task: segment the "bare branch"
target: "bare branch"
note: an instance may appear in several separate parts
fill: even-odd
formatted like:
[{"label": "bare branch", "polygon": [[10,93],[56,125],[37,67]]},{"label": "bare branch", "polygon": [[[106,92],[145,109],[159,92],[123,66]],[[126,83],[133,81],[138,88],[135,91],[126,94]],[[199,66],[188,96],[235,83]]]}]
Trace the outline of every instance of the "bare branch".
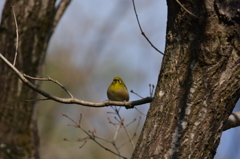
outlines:
[{"label": "bare branch", "polygon": [[[126,128],[126,125],[124,124],[124,120],[119,113],[119,111],[116,107],[112,107],[112,109],[114,109],[117,115],[117,117],[114,117],[121,125],[123,128],[129,139],[128,143],[130,141],[131,145],[132,143],[133,150],[135,147],[135,145],[129,133]],[[117,118],[118,116],[118,120]]]},{"label": "bare branch", "polygon": [[56,10],[55,16],[53,22],[52,29],[52,33],[54,32],[57,25],[63,14],[67,8],[68,6],[71,2],[71,0],[61,0],[61,1],[58,6]]},{"label": "bare branch", "polygon": [[233,128],[239,126],[240,126],[240,111],[236,112],[235,112],[230,115],[227,121],[223,127],[223,131],[228,130],[228,129]]},{"label": "bare branch", "polygon": [[137,127],[136,125],[135,133],[134,133],[135,135],[140,124],[141,118],[141,117],[140,115],[138,122]]},{"label": "bare branch", "polygon": [[73,97],[73,96],[61,83],[56,80],[53,79],[48,76],[45,76],[48,78],[39,78],[28,76],[30,75],[23,74],[25,77],[36,80],[45,81],[51,81],[55,83],[61,87],[72,99]]},{"label": "bare branch", "polygon": [[98,134],[97,136],[96,131],[94,128],[95,131],[93,131],[91,132],[95,139],[96,138],[102,140],[109,143],[113,145],[114,149],[115,148],[119,155],[120,155],[120,152],[118,147],[117,147],[115,142],[117,141],[115,141],[119,131],[121,127],[121,126],[120,124],[117,128],[114,136],[113,141],[111,141],[102,137],[101,138]]},{"label": "bare branch", "polygon": [[133,149],[135,149],[135,145],[128,131],[127,130],[125,125],[123,125],[123,127],[128,137],[130,142],[131,142]]},{"label": "bare branch", "polygon": [[78,125],[79,124],[80,126],[82,118],[82,113],[80,113],[79,121]]},{"label": "bare branch", "polygon": [[[113,145],[114,149],[115,148],[119,155],[120,155],[120,153],[119,149],[116,145],[115,140],[111,141],[99,136],[95,134],[95,136],[96,138],[104,141],[109,143]],[[117,130],[118,132],[118,129]]]},{"label": "bare branch", "polygon": [[153,97],[154,93],[154,88],[155,88],[154,84],[149,84],[150,96],[151,97]]},{"label": "bare branch", "polygon": [[87,142],[88,141],[84,141],[84,143],[78,148],[82,148]]},{"label": "bare branch", "polygon": [[189,11],[177,0],[176,1],[186,12],[195,17],[198,18],[198,17]]},{"label": "bare branch", "polygon": [[86,137],[82,139],[80,138],[79,138],[76,140],[70,140],[66,138],[64,138],[64,141],[73,142],[77,142],[75,141],[79,142],[83,142],[83,144],[78,148],[82,148],[87,142],[90,138],[88,137]]},{"label": "bare branch", "polygon": [[146,114],[142,113],[140,110],[135,107],[136,110],[142,115],[146,116]]},{"label": "bare branch", "polygon": [[[91,134],[89,133],[84,129],[79,125],[81,124],[79,124],[71,118],[66,115],[66,114],[63,113],[61,114],[70,120],[75,124],[77,124],[73,126],[80,128],[87,136],[88,134],[89,139],[90,139],[100,146],[101,147],[107,151],[108,151],[122,158],[127,159],[126,157],[122,156],[119,154],[118,154],[119,152],[117,148],[118,153],[116,153],[113,151],[107,148],[100,143],[95,139],[96,135],[95,136],[94,132],[91,132]],[[107,141],[106,139],[105,141]]]},{"label": "bare branch", "polygon": [[115,142],[112,142],[112,144],[115,148],[117,151],[119,155],[120,153],[119,149],[116,145]]},{"label": "bare branch", "polygon": [[114,135],[113,141],[115,142],[116,139],[119,131],[121,127],[121,125],[118,125]]},{"label": "bare branch", "polygon": [[[136,127],[135,131],[132,136],[131,139],[132,141],[133,139],[136,135],[138,133],[136,133],[138,128],[140,124],[141,117],[140,115],[138,122],[138,123]],[[124,143],[117,148],[119,149],[129,142],[130,141],[128,141]]]},{"label": "bare branch", "polygon": [[126,128],[127,127],[136,121],[136,118],[134,118],[130,123],[126,124]]},{"label": "bare branch", "polygon": [[[117,117],[115,116],[113,117],[117,120],[118,124],[113,123],[108,116],[109,123],[114,125],[116,128],[116,130],[112,141],[109,140],[99,136],[96,132],[97,132],[95,128],[92,132],[91,130],[87,131],[82,128],[80,124],[80,122],[82,118],[82,114],[80,112],[80,115],[79,124],[71,118],[66,115],[67,114],[62,113],[62,115],[66,117],[74,123],[74,125],[67,125],[72,126],[79,128],[88,135],[88,136],[84,138],[80,138],[74,141],[81,142],[85,142],[84,145],[89,139],[94,141],[95,143],[97,138],[101,140],[109,143],[112,144],[115,149],[120,157],[121,157],[119,149],[125,145],[126,144],[130,142],[135,146],[133,142],[133,138],[136,137],[136,132],[140,124],[141,116],[139,118],[137,125],[133,134],[132,133],[132,138],[126,129],[125,128],[137,120],[135,119],[128,124],[126,126],[124,123],[124,119],[122,118],[121,117],[119,113],[120,113],[120,109],[118,107],[114,106],[110,107],[114,110]],[[121,128],[124,128],[128,136],[129,140],[125,142],[118,147],[116,144],[116,140],[118,135]],[[99,145],[105,149],[104,146],[99,143]],[[73,140],[68,140],[65,138],[64,140],[68,141],[72,141]]]},{"label": "bare branch", "polygon": [[115,126],[116,127],[121,124],[118,123],[113,123],[108,116],[109,123]]},{"label": "bare branch", "polygon": [[15,66],[18,52],[18,43],[19,39],[18,41],[19,37],[18,30],[18,26],[15,13],[14,8],[14,6],[12,6],[12,10],[14,18],[14,20],[16,28],[16,42],[15,51],[15,55],[14,59],[13,66]]},{"label": "bare branch", "polygon": [[96,103],[85,101],[80,100],[73,97],[69,98],[61,98],[50,94],[44,91],[32,83],[15,67],[0,53],[0,59],[10,67],[16,74],[24,84],[25,84],[35,91],[47,98],[53,100],[57,102],[68,104],[77,104],[90,107],[104,107],[113,105],[120,106],[124,106],[128,108],[134,108],[134,106],[141,105],[146,103],[150,103],[152,101],[153,97],[147,97],[143,99],[139,100],[126,102],[112,101],[107,100],[105,101]]},{"label": "bare branch", "polygon": [[134,94],[143,99],[144,98],[137,93],[132,90],[129,91]]},{"label": "bare branch", "polygon": [[136,9],[134,0],[132,0],[133,5],[134,9],[134,10],[138,24],[138,25],[140,29],[141,33],[153,48],[158,52],[163,55],[164,55],[164,53],[157,49],[148,38],[143,31],[141,26],[140,23]]},{"label": "bare branch", "polygon": [[122,123],[122,119],[120,118],[118,119],[115,115],[114,119],[121,125]]},{"label": "bare branch", "polygon": [[99,136],[95,134],[95,138],[102,140],[109,143],[111,143],[113,142],[109,140]]}]

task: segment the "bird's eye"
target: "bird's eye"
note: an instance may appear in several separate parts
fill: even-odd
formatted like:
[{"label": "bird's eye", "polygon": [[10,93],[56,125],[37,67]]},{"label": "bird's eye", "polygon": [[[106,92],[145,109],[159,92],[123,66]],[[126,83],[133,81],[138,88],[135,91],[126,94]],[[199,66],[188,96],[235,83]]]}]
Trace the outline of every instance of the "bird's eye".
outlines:
[{"label": "bird's eye", "polygon": [[119,83],[121,83],[121,80],[118,80]]}]

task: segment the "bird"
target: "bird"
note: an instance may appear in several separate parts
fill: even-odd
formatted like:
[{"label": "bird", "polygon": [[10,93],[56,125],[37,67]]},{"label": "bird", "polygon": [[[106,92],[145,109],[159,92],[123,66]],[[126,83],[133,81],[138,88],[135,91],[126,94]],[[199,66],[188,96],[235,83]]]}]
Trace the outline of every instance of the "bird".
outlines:
[{"label": "bird", "polygon": [[129,95],[128,90],[125,84],[121,78],[119,77],[115,77],[112,82],[108,88],[107,93],[108,99],[112,101],[129,101]]}]

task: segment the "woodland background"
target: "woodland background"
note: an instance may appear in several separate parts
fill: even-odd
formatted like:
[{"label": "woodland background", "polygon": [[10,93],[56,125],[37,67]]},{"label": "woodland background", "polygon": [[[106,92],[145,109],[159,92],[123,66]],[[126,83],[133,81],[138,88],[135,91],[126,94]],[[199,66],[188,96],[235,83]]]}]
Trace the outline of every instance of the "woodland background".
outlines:
[{"label": "woodland background", "polygon": [[[110,0],[81,0],[83,1],[73,0],[60,21],[54,34],[51,39],[47,54],[45,67],[43,75],[48,75],[62,83],[65,86],[79,99],[95,102],[107,100],[106,91],[107,87],[115,76],[120,76],[125,82],[129,90],[133,90],[144,97],[149,96],[148,83],[156,84],[160,66],[161,66],[162,55],[155,51],[144,38],[140,33],[134,13],[131,0],[114,1]],[[114,134],[115,128],[108,123],[107,117],[113,118],[113,115],[107,113],[112,108],[92,108],[75,105],[70,105],[62,104],[51,101],[43,101],[38,103],[38,121],[40,140],[40,158],[45,159],[51,158],[54,159],[97,158],[107,158],[117,158],[94,143],[89,141],[83,148],[79,149],[81,143],[64,141],[63,138],[74,139],[87,136],[82,131],[76,128],[67,126],[72,123],[60,114],[64,113],[78,121],[80,111],[83,115],[82,124],[85,129],[90,130],[96,129],[99,136],[112,139]],[[135,2],[137,10],[144,32],[152,42],[159,50],[164,51],[167,14],[167,7],[165,1],[150,0],[151,1],[139,0]],[[221,142],[216,154],[215,159],[224,159],[228,158],[235,159],[239,158],[240,154],[240,128],[234,128],[224,132],[221,138]],[[126,122],[142,117],[140,126],[137,133],[139,135],[145,119],[145,117],[135,110],[122,108],[120,114],[124,117]],[[51,82],[42,83],[42,88],[53,94],[63,97],[68,95]],[[129,143],[121,151],[123,156],[131,156],[133,149]],[[142,112],[146,114],[150,104],[137,106]],[[233,112],[240,111],[240,102],[238,102]],[[130,93],[130,100],[135,100],[140,98]],[[121,130],[120,141],[126,138],[125,133]],[[138,122],[134,122],[129,131],[132,132]],[[0,10],[2,10],[5,0],[0,0]],[[136,137],[134,141],[138,141]]]}]

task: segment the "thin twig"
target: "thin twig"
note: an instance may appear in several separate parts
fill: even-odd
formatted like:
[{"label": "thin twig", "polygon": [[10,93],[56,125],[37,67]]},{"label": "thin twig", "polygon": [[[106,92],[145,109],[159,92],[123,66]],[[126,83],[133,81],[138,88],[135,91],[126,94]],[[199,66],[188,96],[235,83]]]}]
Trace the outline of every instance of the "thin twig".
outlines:
[{"label": "thin twig", "polygon": [[25,77],[36,80],[45,81],[50,81],[57,84],[58,85],[72,98],[74,98],[72,94],[65,88],[67,87],[64,87],[61,83],[56,80],[53,79],[48,76],[45,76],[48,78],[39,78],[28,76],[30,75],[23,74]]},{"label": "thin twig", "polygon": [[[95,137],[109,143],[113,145],[114,149],[115,148],[119,155],[120,155],[120,152],[118,147],[116,146],[115,139],[113,139],[113,141],[108,140],[95,134]],[[119,129],[115,130],[118,131],[119,131]],[[117,135],[116,134],[116,136],[117,136]]]},{"label": "thin twig", "polygon": [[[141,117],[140,115],[137,126],[136,127],[135,132],[134,132],[132,137],[131,138],[132,141],[133,139],[136,135],[137,130],[140,124]],[[124,143],[118,147],[119,149],[129,142],[130,141],[128,141]]]},{"label": "thin twig", "polygon": [[130,123],[126,124],[126,128],[127,127],[136,121],[136,118],[134,118]]},{"label": "thin twig", "polygon": [[87,142],[88,141],[84,141],[84,143],[78,148],[82,148]]},{"label": "thin twig", "polygon": [[146,114],[142,113],[139,109],[135,107],[136,110],[142,115],[146,116]]},{"label": "thin twig", "polygon": [[[129,141],[126,141],[126,142],[122,144],[118,147],[119,149],[125,145],[129,143]],[[132,141],[135,136],[134,134],[132,138],[131,136],[131,139]]]},{"label": "thin twig", "polygon": [[129,91],[134,94],[143,99],[144,98],[137,93],[132,90]]},{"label": "thin twig", "polygon": [[124,123],[124,121],[122,117],[121,117],[117,108],[114,109],[114,107],[111,108],[115,110],[117,115],[119,119],[118,120],[115,116],[114,118],[120,123],[121,123],[121,125],[123,128],[128,137],[130,142],[132,145],[133,149],[135,149],[135,145],[133,141],[130,136],[129,132],[128,132]]},{"label": "thin twig", "polygon": [[154,89],[155,87],[153,83],[152,85],[152,91],[150,95],[152,98],[154,95]]},{"label": "thin twig", "polygon": [[176,1],[186,12],[195,17],[198,18],[198,17],[189,11],[177,0]]},{"label": "thin twig", "polygon": [[122,122],[122,120],[119,116],[119,120],[115,115],[114,119],[121,124]]},{"label": "thin twig", "polygon": [[78,125],[79,124],[80,126],[82,118],[82,113],[80,113],[79,121]]},{"label": "thin twig", "polygon": [[119,131],[121,127],[121,125],[118,125],[114,135],[113,141],[115,142],[116,139]]},{"label": "thin twig", "polygon": [[18,43],[19,39],[18,41],[19,37],[18,30],[18,26],[15,13],[14,8],[14,6],[12,6],[12,10],[14,18],[15,25],[16,29],[16,42],[15,51],[15,55],[14,59],[13,66],[15,66],[18,52]]},{"label": "thin twig", "polygon": [[[87,141],[91,138],[88,137],[84,137],[86,138],[78,138],[75,140],[71,140],[66,138],[62,139],[65,141],[72,142],[76,142],[77,141],[78,142]],[[74,126],[75,126],[75,125],[74,124]]]},{"label": "thin twig", "polygon": [[130,142],[132,145],[133,149],[135,149],[135,145],[131,137],[130,136],[130,135],[125,126],[123,124],[123,127],[128,137]]},{"label": "thin twig", "polygon": [[118,123],[115,123],[111,121],[109,117],[108,116],[109,123],[115,126],[116,127],[121,124]]},{"label": "thin twig", "polygon": [[[112,142],[112,144],[115,148],[117,151],[119,155],[120,153],[119,148],[117,147],[115,142]],[[120,157],[119,156],[119,158],[120,158]]]},{"label": "thin twig", "polygon": [[106,142],[111,143],[112,141],[106,139],[95,134],[95,138],[102,140]]},{"label": "thin twig", "polygon": [[84,142],[82,141],[86,142],[91,139],[87,136],[88,137],[83,138],[79,138],[75,141],[80,142]]},{"label": "thin twig", "polygon": [[150,97],[153,97],[154,91],[155,86],[153,84],[149,84],[150,93]]},{"label": "thin twig", "polygon": [[138,122],[138,123],[135,130],[135,135],[140,124],[141,117],[140,115]]},{"label": "thin twig", "polygon": [[64,141],[73,142],[85,142],[78,148],[82,148],[87,142],[90,138],[88,137],[86,137],[82,139],[80,138],[79,138],[76,140],[70,140],[66,138],[64,138]]},{"label": "thin twig", "polygon": [[120,152],[119,149],[116,145],[115,141],[111,141],[103,138],[99,136],[95,135],[95,137],[111,144],[112,144],[115,149],[120,156]]},{"label": "thin twig", "polygon": [[158,52],[163,55],[164,55],[164,53],[157,49],[148,38],[143,31],[141,26],[140,23],[136,9],[134,0],[132,0],[133,5],[134,9],[134,10],[138,24],[138,25],[140,29],[141,33],[153,48]]}]

